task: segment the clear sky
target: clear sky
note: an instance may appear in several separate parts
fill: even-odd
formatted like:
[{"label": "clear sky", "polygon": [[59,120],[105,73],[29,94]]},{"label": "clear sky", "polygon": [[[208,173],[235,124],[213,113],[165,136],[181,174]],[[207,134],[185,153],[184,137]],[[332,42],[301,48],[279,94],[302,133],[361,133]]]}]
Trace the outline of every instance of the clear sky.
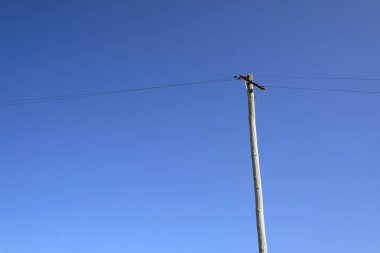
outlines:
[{"label": "clear sky", "polygon": [[[199,86],[0,108],[0,253],[151,253],[257,252],[253,187],[249,143],[246,94],[243,83],[234,81],[216,86]],[[0,0],[0,100],[149,86],[157,84],[230,77],[236,74],[380,77],[380,2],[375,0],[263,1],[248,0],[138,1],[38,1]],[[269,252],[315,253],[324,252],[379,252],[380,170],[380,95],[269,89],[257,94],[257,121]],[[275,79],[258,77],[254,80],[266,85],[345,89],[380,90],[380,81]]]}]

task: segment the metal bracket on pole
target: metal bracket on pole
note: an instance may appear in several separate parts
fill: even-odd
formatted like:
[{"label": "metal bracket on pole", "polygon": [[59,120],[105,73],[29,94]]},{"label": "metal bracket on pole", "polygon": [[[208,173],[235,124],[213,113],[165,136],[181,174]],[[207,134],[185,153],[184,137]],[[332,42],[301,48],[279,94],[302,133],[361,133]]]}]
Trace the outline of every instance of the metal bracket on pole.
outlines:
[{"label": "metal bracket on pole", "polygon": [[247,82],[247,84],[251,84],[256,87],[257,87],[262,90],[265,90],[265,87],[248,79],[247,76],[241,75],[237,75],[239,76],[235,76],[233,77],[237,80],[243,80]]}]

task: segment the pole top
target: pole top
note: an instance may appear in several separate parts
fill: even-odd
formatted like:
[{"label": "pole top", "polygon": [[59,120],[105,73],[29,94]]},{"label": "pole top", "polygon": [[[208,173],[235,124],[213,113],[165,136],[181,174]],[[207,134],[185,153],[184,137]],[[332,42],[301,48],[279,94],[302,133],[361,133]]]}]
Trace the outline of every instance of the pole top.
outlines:
[{"label": "pole top", "polygon": [[252,74],[249,74],[245,75],[241,75],[235,76],[233,77],[237,80],[242,80],[246,81],[247,84],[251,84],[256,87],[262,90],[265,90],[265,87],[259,84],[252,81],[253,80],[253,76]]}]

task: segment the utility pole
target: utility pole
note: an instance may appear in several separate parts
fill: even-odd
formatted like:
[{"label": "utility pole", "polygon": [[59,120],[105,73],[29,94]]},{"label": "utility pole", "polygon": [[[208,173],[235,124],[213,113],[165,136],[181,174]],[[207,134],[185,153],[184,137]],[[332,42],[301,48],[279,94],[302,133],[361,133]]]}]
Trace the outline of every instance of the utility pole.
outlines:
[{"label": "utility pole", "polygon": [[258,239],[259,249],[259,253],[267,253],[267,247],[265,227],[264,217],[263,200],[262,188],[260,172],[259,159],[256,128],[255,110],[255,106],[254,87],[264,90],[266,89],[262,86],[253,82],[253,74],[249,74],[243,77],[242,75],[235,77],[239,80],[244,80],[246,85],[248,98],[249,118],[250,134],[250,138],[251,152],[253,173],[254,185],[255,198],[256,218]]}]

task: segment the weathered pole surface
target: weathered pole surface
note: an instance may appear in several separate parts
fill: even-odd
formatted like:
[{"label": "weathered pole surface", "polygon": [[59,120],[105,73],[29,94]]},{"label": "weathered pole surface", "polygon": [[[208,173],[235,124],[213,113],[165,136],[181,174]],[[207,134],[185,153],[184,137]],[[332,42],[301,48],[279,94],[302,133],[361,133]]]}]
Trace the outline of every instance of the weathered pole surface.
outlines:
[{"label": "weathered pole surface", "polygon": [[251,152],[253,172],[254,186],[255,197],[256,217],[257,229],[259,249],[259,253],[267,253],[267,248],[265,227],[264,216],[263,201],[262,186],[260,173],[259,158],[258,149],[256,128],[255,109],[255,103],[253,79],[253,75],[250,74],[246,76],[247,80],[246,82],[248,99],[249,111],[250,138]]}]

